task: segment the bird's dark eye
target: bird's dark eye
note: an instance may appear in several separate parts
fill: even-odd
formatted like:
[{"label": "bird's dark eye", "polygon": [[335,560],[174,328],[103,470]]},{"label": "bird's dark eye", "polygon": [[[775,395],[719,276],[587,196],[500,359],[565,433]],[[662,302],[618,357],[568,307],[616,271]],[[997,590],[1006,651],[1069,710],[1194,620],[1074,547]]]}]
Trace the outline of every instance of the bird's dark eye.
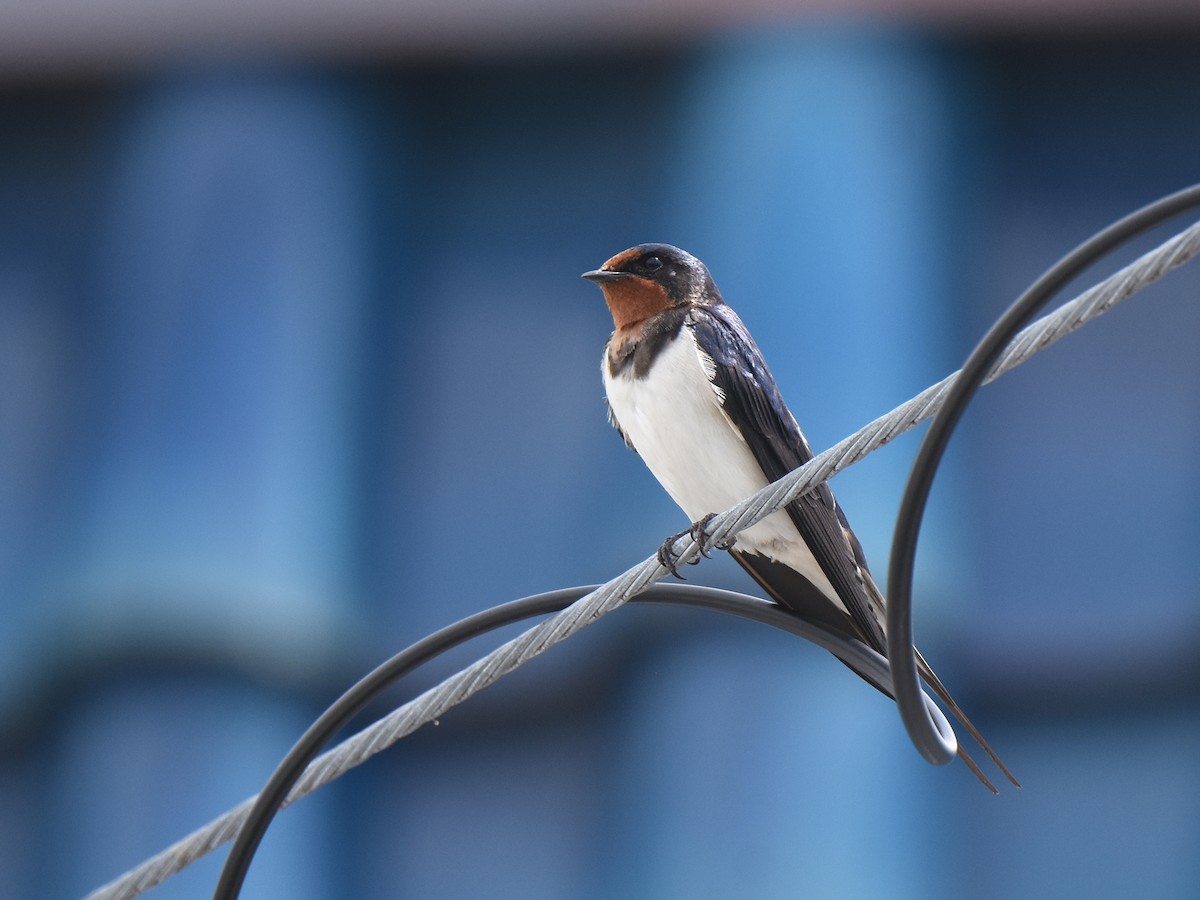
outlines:
[{"label": "bird's dark eye", "polygon": [[643,265],[646,270],[651,272],[656,271],[662,268],[663,264],[660,258],[656,256],[649,256],[643,260]]}]

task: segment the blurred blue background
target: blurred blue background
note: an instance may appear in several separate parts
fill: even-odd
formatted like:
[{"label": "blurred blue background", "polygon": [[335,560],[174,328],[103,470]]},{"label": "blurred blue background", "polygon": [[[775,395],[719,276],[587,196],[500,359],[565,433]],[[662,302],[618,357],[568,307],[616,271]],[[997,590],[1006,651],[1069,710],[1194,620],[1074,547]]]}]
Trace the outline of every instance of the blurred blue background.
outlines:
[{"label": "blurred blue background", "polygon": [[[1128,210],[1198,179],[1200,82],[1194,8],[1152,3],[1140,29],[1115,7],[1106,18],[953,13],[933,1],[910,15],[770,16],[709,5],[681,18],[664,4],[495,10],[270,5],[274,18],[205,3],[147,24],[129,3],[57,21],[58,1],[0,13],[0,633],[0,896],[73,897],[99,886],[255,792],[304,727],[355,678],[398,649],[465,614],[536,591],[604,580],[642,559],[687,522],[605,422],[598,359],[611,325],[599,293],[577,276],[632,243],[668,240],[700,256],[756,336],[814,447],[824,448],[956,368],[992,318],[1064,251]],[[942,470],[920,548],[917,627],[923,649],[1026,787],[990,797],[960,765],[934,770],[913,751],[892,705],[819,650],[761,628],[682,610],[625,608],[277,819],[249,875],[246,897],[1194,897],[1200,889],[1200,621],[1194,566],[1200,522],[1197,271],[1188,268],[984,392]],[[917,439],[910,434],[833,482],[882,579],[895,510]],[[148,896],[193,898],[212,892],[224,848]],[[396,703],[494,645],[469,645],[409,680]],[[686,573],[708,584],[753,591],[750,580],[723,557]]]}]

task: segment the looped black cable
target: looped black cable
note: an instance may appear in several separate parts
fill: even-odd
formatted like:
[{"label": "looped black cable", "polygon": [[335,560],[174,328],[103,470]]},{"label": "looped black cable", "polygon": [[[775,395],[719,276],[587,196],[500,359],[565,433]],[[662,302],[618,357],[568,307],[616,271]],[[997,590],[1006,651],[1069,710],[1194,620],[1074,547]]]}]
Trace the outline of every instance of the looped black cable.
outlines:
[{"label": "looped black cable", "polygon": [[951,760],[926,713],[919,684],[913,642],[911,602],[916,544],[930,489],[947,444],[964,411],[1009,343],[1043,306],[1082,271],[1124,243],[1174,215],[1200,206],[1200,185],[1193,185],[1141,208],[1086,240],[1048,270],[996,321],[966,361],[924,437],[916,457],[900,505],[893,540],[887,583],[887,645],[897,705],[912,742],[929,762],[940,765]]},{"label": "looped black cable", "polygon": [[[364,707],[397,680],[442,653],[470,639],[509,624],[558,611],[594,590],[596,586],[581,586],[539,594],[497,606],[456,622],[405,649],[360,680],[323,713],[292,748],[268,780],[238,833],[222,870],[213,900],[231,900],[239,895],[247,870],[270,823],[305,770],[317,755]],[[892,696],[888,661],[866,645],[803,619],[776,604],[742,594],[696,585],[655,584],[631,599],[635,602],[689,606],[738,616],[797,635],[831,652],[883,693]],[[948,741],[955,741],[953,730],[938,707],[922,694],[931,715]]]}]

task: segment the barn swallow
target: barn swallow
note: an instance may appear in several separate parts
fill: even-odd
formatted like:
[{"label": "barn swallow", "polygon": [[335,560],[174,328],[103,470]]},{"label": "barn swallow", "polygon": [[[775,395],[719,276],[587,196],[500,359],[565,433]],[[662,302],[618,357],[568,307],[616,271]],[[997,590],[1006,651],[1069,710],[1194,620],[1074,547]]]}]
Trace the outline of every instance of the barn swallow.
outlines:
[{"label": "barn swallow", "polygon": [[[600,286],[616,326],[603,351],[602,372],[611,423],[694,524],[688,531],[702,541],[709,519],[808,461],[814,455],[751,336],[737,314],[724,301],[704,263],[686,252],[666,244],[643,244],[621,252],[582,277]],[[803,618],[860,641],[886,657],[884,598],[869,572],[861,546],[828,485],[822,484],[736,536],[728,551],[776,602]],[[1014,785],[1019,785],[918,652],[919,673]],[[988,788],[997,790],[962,749],[963,761]],[[670,538],[660,551],[659,559],[674,572]]]}]

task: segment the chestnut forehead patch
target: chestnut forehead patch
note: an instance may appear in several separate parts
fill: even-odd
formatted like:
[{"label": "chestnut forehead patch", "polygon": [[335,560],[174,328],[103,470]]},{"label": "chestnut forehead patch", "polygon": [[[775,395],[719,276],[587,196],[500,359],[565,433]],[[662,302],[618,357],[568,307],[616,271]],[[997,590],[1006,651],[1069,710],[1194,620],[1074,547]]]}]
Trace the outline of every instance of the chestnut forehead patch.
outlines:
[{"label": "chestnut forehead patch", "polygon": [[605,262],[601,268],[605,270],[616,271],[621,270],[623,266],[639,256],[639,251],[637,247],[628,249],[617,254]]}]

